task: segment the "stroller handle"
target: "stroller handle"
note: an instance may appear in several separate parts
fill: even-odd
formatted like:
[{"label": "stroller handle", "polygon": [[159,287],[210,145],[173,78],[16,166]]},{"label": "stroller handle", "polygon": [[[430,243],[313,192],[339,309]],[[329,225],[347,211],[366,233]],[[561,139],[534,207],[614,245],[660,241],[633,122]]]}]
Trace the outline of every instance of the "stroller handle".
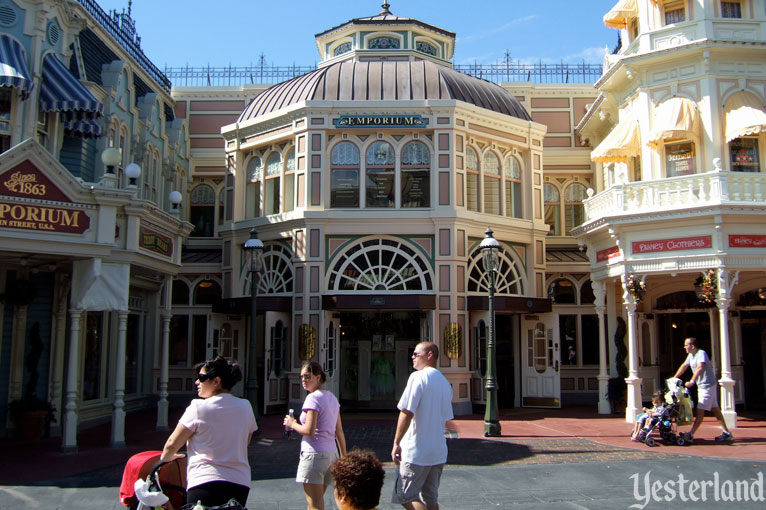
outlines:
[{"label": "stroller handle", "polygon": [[165,465],[170,463],[166,461],[158,460],[152,467],[149,472],[147,476],[147,480],[149,481],[149,485],[151,489],[159,491],[162,489],[159,484],[159,480],[158,471]]}]

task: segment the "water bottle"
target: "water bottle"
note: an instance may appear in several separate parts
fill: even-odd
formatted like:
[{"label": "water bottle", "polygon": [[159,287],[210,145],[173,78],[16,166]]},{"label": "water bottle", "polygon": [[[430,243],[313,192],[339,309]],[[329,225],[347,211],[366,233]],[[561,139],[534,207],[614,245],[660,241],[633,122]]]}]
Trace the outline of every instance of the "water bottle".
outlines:
[{"label": "water bottle", "polygon": [[[286,439],[291,437],[292,428],[288,426],[285,426],[285,435]],[[289,416],[294,419],[294,411],[291,407],[291,409],[289,409]]]},{"label": "water bottle", "polygon": [[201,500],[198,500],[192,510],[205,510],[204,506],[201,504]]}]

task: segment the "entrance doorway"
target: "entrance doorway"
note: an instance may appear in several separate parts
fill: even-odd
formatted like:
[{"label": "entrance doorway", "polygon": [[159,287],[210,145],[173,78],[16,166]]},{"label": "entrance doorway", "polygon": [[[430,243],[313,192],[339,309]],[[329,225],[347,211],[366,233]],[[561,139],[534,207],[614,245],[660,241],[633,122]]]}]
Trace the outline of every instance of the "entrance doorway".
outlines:
[{"label": "entrance doorway", "polygon": [[496,333],[495,341],[496,343],[496,362],[497,364],[496,377],[498,389],[497,395],[499,408],[504,409],[509,409],[515,407],[515,371],[513,351],[513,339],[514,335],[513,330],[514,316],[510,315],[496,315],[495,321]]},{"label": "entrance doorway", "polygon": [[745,405],[748,410],[762,410],[766,409],[766,359],[766,311],[742,312],[741,317],[742,347],[742,357],[744,365],[744,383]]},{"label": "entrance doorway", "polygon": [[[709,314],[705,312],[683,312],[664,314],[660,315],[660,329],[661,333],[659,347],[660,377],[662,381],[672,376],[687,357],[683,347],[685,338],[692,337],[696,338],[698,347],[704,350],[712,358],[711,341],[711,328]],[[690,377],[690,372],[686,371],[685,378]]]},{"label": "entrance doorway", "polygon": [[360,313],[340,313],[340,397],[342,405],[353,408],[390,409],[394,408],[412,370],[411,356],[420,339],[421,321],[426,315],[420,312],[360,312]]}]

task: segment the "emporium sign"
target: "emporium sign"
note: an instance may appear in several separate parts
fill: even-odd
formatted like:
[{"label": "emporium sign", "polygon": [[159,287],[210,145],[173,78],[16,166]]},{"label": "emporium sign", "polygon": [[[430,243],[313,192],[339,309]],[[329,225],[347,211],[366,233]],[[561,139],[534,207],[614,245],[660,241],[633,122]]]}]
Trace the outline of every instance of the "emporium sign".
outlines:
[{"label": "emporium sign", "polygon": [[428,120],[417,114],[409,115],[395,115],[344,115],[332,120],[336,128],[363,128],[367,127],[386,128],[422,128],[427,127]]},{"label": "emporium sign", "polygon": [[[50,207],[38,204],[1,202],[0,207],[0,227],[53,232],[82,234],[90,227],[90,218],[83,210],[75,210],[56,207]],[[6,172],[0,178],[0,196],[24,198],[39,201],[72,202],[52,182],[28,160]]]},{"label": "emporium sign", "polygon": [[152,251],[161,255],[171,257],[173,250],[173,245],[172,240],[168,237],[151,230],[145,227],[141,227],[139,234],[139,246],[150,251]]},{"label": "emporium sign", "polygon": [[712,236],[708,235],[702,236],[665,239],[657,240],[637,241],[632,243],[632,252],[636,254],[658,252],[688,250],[712,248]]}]

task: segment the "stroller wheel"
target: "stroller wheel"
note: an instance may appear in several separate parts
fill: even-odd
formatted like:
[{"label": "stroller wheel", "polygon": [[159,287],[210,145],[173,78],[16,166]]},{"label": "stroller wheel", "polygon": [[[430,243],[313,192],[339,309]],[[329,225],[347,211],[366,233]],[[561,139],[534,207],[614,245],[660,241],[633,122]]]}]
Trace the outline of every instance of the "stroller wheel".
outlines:
[{"label": "stroller wheel", "polygon": [[646,437],[645,443],[647,446],[652,447],[656,446],[656,442],[654,438],[650,437],[648,437],[647,439]]},{"label": "stroller wheel", "polygon": [[644,442],[644,441],[646,438],[646,433],[643,429],[638,432],[637,439],[640,442]]},{"label": "stroller wheel", "polygon": [[681,435],[676,440],[676,444],[679,446],[683,446],[687,443],[686,442],[685,438]]}]

